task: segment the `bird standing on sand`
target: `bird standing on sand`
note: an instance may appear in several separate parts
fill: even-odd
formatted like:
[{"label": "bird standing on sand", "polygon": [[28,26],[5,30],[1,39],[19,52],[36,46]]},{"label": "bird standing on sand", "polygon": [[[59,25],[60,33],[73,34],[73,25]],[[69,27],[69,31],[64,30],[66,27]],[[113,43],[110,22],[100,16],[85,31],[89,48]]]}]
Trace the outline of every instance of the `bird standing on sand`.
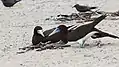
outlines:
[{"label": "bird standing on sand", "polygon": [[22,0],[1,0],[4,6],[7,7],[11,7],[13,6],[18,2]]},{"label": "bird standing on sand", "polygon": [[84,12],[91,11],[91,9],[96,9],[98,7],[93,7],[85,6],[77,4],[72,7],[75,7],[78,12]]}]

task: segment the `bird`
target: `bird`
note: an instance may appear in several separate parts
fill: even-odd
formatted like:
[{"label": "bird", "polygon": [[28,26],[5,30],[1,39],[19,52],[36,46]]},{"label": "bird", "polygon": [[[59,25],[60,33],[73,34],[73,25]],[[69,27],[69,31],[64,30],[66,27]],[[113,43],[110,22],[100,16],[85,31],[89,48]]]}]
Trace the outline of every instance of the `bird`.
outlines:
[{"label": "bird", "polygon": [[60,40],[64,43],[66,44],[68,41],[67,41],[68,27],[67,27],[64,25],[59,25],[58,27],[47,30],[43,32],[43,33],[45,37],[44,42],[48,42],[49,40],[49,43],[55,43],[60,41]]},{"label": "bird", "polygon": [[[68,27],[67,27],[64,25],[58,25],[60,26],[44,31],[43,33],[43,28],[41,26],[37,26],[34,28],[34,32],[32,38],[32,45],[26,47],[20,48],[18,48],[26,51],[18,52],[19,53],[24,53],[30,50],[32,50],[38,48],[40,48],[36,51],[42,50],[53,47],[54,49],[54,47],[57,48],[61,47],[65,47],[67,46],[58,45],[54,46],[56,45],[46,45],[49,44],[58,42],[62,42],[63,45],[67,43],[69,41],[67,41]],[[68,46],[69,48],[69,45]]]},{"label": "bird", "polygon": [[70,47],[70,45],[66,45],[64,44],[68,43],[67,36],[68,32],[68,28],[72,27],[73,26],[75,25],[68,26],[68,27],[64,25],[58,25],[60,26],[56,27],[43,31],[44,37],[44,38],[42,42],[43,43],[47,44],[46,45],[42,47],[35,51],[40,51],[45,49],[49,49],[56,48],[54,49],[59,48],[62,47],[60,48],[66,47]]},{"label": "bird", "polygon": [[96,9],[98,7],[91,7],[82,5],[76,4],[72,7],[75,7],[78,12],[84,12],[91,11],[91,9]]},{"label": "bird", "polygon": [[41,26],[36,26],[34,29],[34,30],[32,38],[32,44],[35,45],[39,44],[41,41],[42,43],[45,37],[43,33],[43,30]]},{"label": "bird", "polygon": [[60,26],[44,31],[43,32],[43,28],[40,26],[36,26],[34,29],[32,39],[32,45],[26,47],[20,48],[18,48],[24,50],[28,51],[32,49],[38,48],[42,48],[43,47],[47,44],[55,43],[60,41],[64,43],[65,43],[69,42],[67,41],[68,27],[67,27],[64,25],[58,25]]},{"label": "bird", "polygon": [[81,46],[79,47],[84,47],[84,43],[86,40],[88,38],[94,34],[98,32],[94,30],[94,27],[106,17],[106,15],[102,15],[97,18],[91,23],[80,26],[73,30],[70,30],[68,33],[68,34],[67,38],[69,42],[72,41],[77,41]]},{"label": "bird", "polygon": [[[67,43],[67,41],[66,39],[68,38],[64,35],[67,35],[68,29],[69,28],[73,26],[73,25],[67,27],[64,25],[58,25],[60,26],[56,27],[43,31],[43,28],[40,26],[36,26],[34,29],[34,33],[32,37],[32,43],[35,45],[41,43],[39,42],[44,43],[45,43],[49,41],[49,43],[53,43],[57,42],[61,40],[65,43]],[[63,38],[64,38],[64,39],[63,40]],[[65,40],[66,40],[66,41],[65,41]]]},{"label": "bird", "polygon": [[16,3],[22,1],[20,0],[1,0],[4,6],[7,7],[11,7],[15,5]]},{"label": "bird", "polygon": [[[28,46],[22,48],[18,48],[24,50],[28,51],[32,49],[32,50],[36,48],[38,48],[44,45],[43,43],[42,43],[45,37],[44,38],[43,29],[41,26],[36,26],[33,31],[32,42],[32,44]],[[27,49],[28,50],[26,50],[26,49]],[[24,53],[24,52],[23,51],[23,53]]]}]

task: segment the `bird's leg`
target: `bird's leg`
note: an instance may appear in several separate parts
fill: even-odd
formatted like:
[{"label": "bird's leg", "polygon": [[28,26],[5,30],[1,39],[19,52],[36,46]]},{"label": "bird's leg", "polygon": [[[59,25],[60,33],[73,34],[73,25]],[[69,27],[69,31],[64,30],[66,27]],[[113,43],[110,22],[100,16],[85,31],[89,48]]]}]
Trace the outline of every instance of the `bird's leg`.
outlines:
[{"label": "bird's leg", "polygon": [[96,15],[97,11],[90,11],[92,14]]},{"label": "bird's leg", "polygon": [[86,18],[84,18],[81,14],[77,14],[79,18],[83,19],[81,20],[86,20]]},{"label": "bird's leg", "polygon": [[80,39],[78,40],[77,41],[80,46],[80,48],[84,48],[84,40],[83,39]]},{"label": "bird's leg", "polygon": [[82,49],[83,48],[85,47],[85,44],[84,44],[86,40],[90,38],[90,37],[96,33],[99,33],[96,31],[94,31],[87,34],[87,35],[77,41]]}]

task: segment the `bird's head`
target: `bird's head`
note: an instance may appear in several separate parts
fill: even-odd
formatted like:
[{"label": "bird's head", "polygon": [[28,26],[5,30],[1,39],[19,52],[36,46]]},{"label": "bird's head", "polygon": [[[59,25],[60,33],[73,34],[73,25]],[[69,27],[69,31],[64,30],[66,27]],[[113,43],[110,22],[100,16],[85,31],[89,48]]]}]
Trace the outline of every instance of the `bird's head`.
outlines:
[{"label": "bird's head", "polygon": [[65,25],[62,25],[58,26],[58,27],[60,31],[60,32],[65,33],[67,34],[68,32],[68,27],[65,26]]},{"label": "bird's head", "polygon": [[75,4],[72,8],[80,6],[79,5],[79,4]]},{"label": "bird's head", "polygon": [[52,34],[60,33],[67,34],[68,32],[68,27],[67,27],[64,25],[59,25],[59,26],[55,28],[55,30],[48,36],[54,35]]},{"label": "bird's head", "polygon": [[41,26],[36,26],[34,29],[34,34],[39,34],[43,36],[44,38],[43,30]]}]

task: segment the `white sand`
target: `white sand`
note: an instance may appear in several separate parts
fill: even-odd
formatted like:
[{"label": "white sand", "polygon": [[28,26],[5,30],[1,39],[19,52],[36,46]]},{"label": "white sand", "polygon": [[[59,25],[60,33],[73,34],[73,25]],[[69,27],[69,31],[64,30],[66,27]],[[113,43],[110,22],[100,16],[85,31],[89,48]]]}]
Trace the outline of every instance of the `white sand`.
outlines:
[{"label": "white sand", "polygon": [[[0,3],[0,67],[67,67],[65,66],[70,67],[119,67],[119,40],[110,38],[103,38],[95,40],[90,39],[86,42],[90,45],[83,48],[79,48],[79,45],[75,42],[71,43],[67,43],[72,45],[72,47],[70,47],[63,49],[49,50],[45,50],[40,52],[36,52],[35,50],[27,52],[23,54],[16,54],[16,52],[20,50],[18,50],[19,47],[23,47],[31,44],[31,38],[33,34],[33,28],[37,25],[43,26],[44,30],[47,29],[58,26],[60,24],[70,25],[71,24],[75,24],[75,22],[71,22],[67,23],[63,22],[45,21],[43,21],[47,18],[51,16],[55,16],[58,14],[71,14],[72,12],[76,12],[76,10],[71,8],[73,7],[72,6],[77,3],[82,4],[90,5],[91,6],[98,6],[102,9],[100,10],[111,11],[117,11],[119,6],[119,0],[73,0],[37,0],[31,1],[33,0],[22,0],[22,1],[16,4],[15,5],[15,6],[11,8],[7,8],[3,6],[1,2]],[[119,36],[119,20],[104,20],[99,24],[95,27],[99,28],[104,31],[109,32],[115,35]],[[104,44],[105,45],[100,48],[96,47],[94,42],[101,40],[102,44]]]}]

